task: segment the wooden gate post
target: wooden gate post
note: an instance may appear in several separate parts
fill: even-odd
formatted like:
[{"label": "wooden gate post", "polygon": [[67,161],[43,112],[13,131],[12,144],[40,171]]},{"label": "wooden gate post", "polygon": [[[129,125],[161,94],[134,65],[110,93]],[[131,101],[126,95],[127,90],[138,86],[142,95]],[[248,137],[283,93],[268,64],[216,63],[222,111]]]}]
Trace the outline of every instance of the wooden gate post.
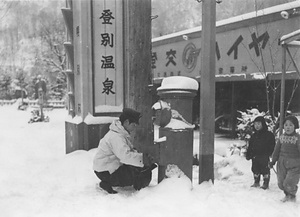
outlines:
[{"label": "wooden gate post", "polygon": [[151,120],[152,112],[151,108],[152,104],[152,97],[148,86],[152,83],[151,68],[151,0],[124,0],[124,68],[125,80],[124,84],[125,88],[125,107],[129,107],[137,110],[141,112],[142,116],[139,127],[136,134],[136,138],[134,144],[136,148],[143,150],[143,146],[147,146],[153,144],[153,125]]}]

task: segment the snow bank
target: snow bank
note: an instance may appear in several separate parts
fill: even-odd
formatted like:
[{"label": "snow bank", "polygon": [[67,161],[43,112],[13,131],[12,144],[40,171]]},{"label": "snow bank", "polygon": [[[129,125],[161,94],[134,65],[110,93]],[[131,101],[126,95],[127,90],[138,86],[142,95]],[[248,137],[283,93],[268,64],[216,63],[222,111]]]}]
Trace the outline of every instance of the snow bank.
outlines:
[{"label": "snow bank", "polygon": [[[134,191],[132,187],[118,188],[119,194],[109,195],[101,191],[98,186],[99,181],[92,169],[92,159],[96,152],[96,148],[89,151],[76,151],[70,154],[65,154],[65,126],[64,119],[67,115],[67,111],[61,109],[49,111],[50,123],[43,122],[28,124],[30,111],[18,111],[14,107],[0,107],[0,169],[1,173],[0,177],[1,195],[0,200],[1,216],[10,217],[21,217],[25,216],[36,217],[80,217],[87,216],[94,217],[101,216],[124,217],[193,217],[197,216],[214,217],[230,217],[234,216],[251,217],[281,216],[288,217],[298,217],[300,210],[299,202],[281,204],[280,199],[284,196],[277,186],[275,173],[271,171],[270,190],[264,190],[249,187],[253,182],[250,161],[246,161],[244,157],[239,155],[223,156],[215,153],[215,180],[198,184],[199,166],[193,166],[193,179],[192,183],[186,176],[171,176],[157,185],[158,169],[154,170],[150,186],[139,191]],[[226,153],[226,148],[237,141],[216,136],[215,143],[216,150],[221,153]],[[194,145],[199,143],[199,135],[195,133]]]}]

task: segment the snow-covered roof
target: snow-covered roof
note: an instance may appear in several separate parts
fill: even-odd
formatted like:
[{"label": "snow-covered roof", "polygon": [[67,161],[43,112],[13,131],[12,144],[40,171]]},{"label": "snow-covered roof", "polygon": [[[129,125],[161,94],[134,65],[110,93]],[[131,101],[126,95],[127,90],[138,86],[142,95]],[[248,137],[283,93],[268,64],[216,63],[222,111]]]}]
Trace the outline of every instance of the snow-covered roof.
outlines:
[{"label": "snow-covered roof", "polygon": [[[260,10],[247,13],[237,16],[222,20],[216,22],[216,28],[227,26],[230,24],[236,23],[252,19],[253,18],[266,16],[271,14],[278,13],[278,16],[281,20],[280,12],[289,10],[300,7],[300,1],[295,1],[290,3],[282,4],[278,5]],[[185,30],[170,34],[158,37],[152,39],[152,43],[156,44],[156,42],[160,42],[166,40],[166,41],[172,38],[180,37],[181,39],[183,35],[189,36],[188,35],[198,32],[202,32],[202,26],[197,26],[199,27],[196,27]]]},{"label": "snow-covered roof", "polygon": [[[242,81],[257,80],[261,80],[265,79],[265,75],[264,74],[259,72],[255,72],[255,73],[246,74],[246,73],[224,74],[217,74],[215,78],[216,83],[217,82],[234,81]],[[280,80],[281,78],[281,72],[267,72],[266,75],[269,80]],[[287,71],[286,74],[287,75],[286,80],[299,78],[298,77],[298,74],[294,71]],[[159,77],[161,78],[154,78],[153,81],[155,83],[159,83],[166,78]],[[201,76],[197,76],[195,77],[196,81],[200,82],[201,78]]]}]

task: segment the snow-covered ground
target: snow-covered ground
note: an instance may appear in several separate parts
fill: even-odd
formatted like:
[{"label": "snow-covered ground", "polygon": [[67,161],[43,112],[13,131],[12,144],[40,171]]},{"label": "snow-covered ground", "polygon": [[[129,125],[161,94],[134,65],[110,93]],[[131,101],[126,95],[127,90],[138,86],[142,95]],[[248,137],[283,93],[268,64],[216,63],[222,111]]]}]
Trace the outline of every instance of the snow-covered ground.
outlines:
[{"label": "snow-covered ground", "polygon": [[[4,217],[66,217],[92,217],[96,216],[129,217],[193,217],[197,216],[214,217],[265,217],[269,216],[276,217],[298,217],[300,213],[300,197],[297,203],[283,203],[279,201],[284,195],[277,187],[275,174],[272,170],[270,190],[253,189],[249,187],[253,182],[252,174],[250,170],[251,163],[243,157],[238,155],[228,155],[228,146],[242,141],[234,141],[222,138],[217,138],[215,144],[215,183],[206,182],[199,185],[197,180],[198,176],[198,167],[194,166],[193,183],[186,177],[165,179],[157,185],[157,168],[153,174],[153,179],[149,187],[136,192],[132,188],[116,189],[121,193],[114,195],[108,195],[98,189],[98,180],[92,170],[92,160],[95,153],[95,149],[88,151],[78,151],[65,155],[65,120],[68,112],[63,109],[52,110],[45,114],[50,117],[50,123],[27,123],[30,117],[30,111],[18,111],[15,106],[2,106],[0,112],[0,215]],[[198,150],[199,138],[196,132],[194,143],[196,154]]]}]

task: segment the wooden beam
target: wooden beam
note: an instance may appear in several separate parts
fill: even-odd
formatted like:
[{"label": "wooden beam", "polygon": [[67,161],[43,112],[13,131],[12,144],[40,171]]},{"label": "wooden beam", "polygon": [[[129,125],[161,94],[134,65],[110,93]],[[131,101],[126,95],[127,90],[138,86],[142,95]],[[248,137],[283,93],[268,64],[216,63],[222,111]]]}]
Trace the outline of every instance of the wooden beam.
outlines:
[{"label": "wooden beam", "polygon": [[136,137],[134,141],[134,146],[142,151],[143,151],[145,146],[153,145],[154,136],[153,135],[152,112],[151,107],[152,105],[151,94],[147,86],[152,83],[151,70],[151,0],[124,0],[124,70],[125,102],[125,107],[129,107],[140,111],[142,115],[139,126],[136,133]]},{"label": "wooden beam", "polygon": [[231,88],[232,86],[231,91],[231,124],[232,122],[231,131],[231,137],[234,138],[236,137],[236,132],[237,116],[237,108],[236,99],[235,88],[236,90],[235,86],[235,82],[230,82],[231,84]]},{"label": "wooden beam", "polygon": [[73,12],[71,8],[62,8],[61,10],[68,30],[68,33],[70,33],[70,37],[72,41],[73,39]]},{"label": "wooden beam", "polygon": [[298,30],[285,35],[280,38],[280,43],[282,44],[286,44],[290,42],[295,40],[300,39],[300,29]]},{"label": "wooden beam", "polygon": [[285,107],[285,83],[286,65],[286,47],[284,44],[282,47],[282,71],[281,86],[281,90],[280,107],[280,126],[279,130],[280,136],[283,132],[283,123],[285,116],[285,110],[284,105]]},{"label": "wooden beam", "polygon": [[68,58],[69,61],[71,66],[72,70],[74,70],[74,45],[70,42],[64,42],[64,47],[66,51]]},{"label": "wooden beam", "polygon": [[214,136],[215,126],[214,122],[215,118],[215,71],[216,65],[215,61],[216,29],[216,2],[213,0],[203,0],[202,7],[202,30],[201,53],[201,72],[200,95],[200,133],[199,156],[199,184],[205,181],[214,180]]},{"label": "wooden beam", "polygon": [[288,43],[287,42],[288,47],[294,47],[299,48],[300,46],[300,41],[292,41]]}]

